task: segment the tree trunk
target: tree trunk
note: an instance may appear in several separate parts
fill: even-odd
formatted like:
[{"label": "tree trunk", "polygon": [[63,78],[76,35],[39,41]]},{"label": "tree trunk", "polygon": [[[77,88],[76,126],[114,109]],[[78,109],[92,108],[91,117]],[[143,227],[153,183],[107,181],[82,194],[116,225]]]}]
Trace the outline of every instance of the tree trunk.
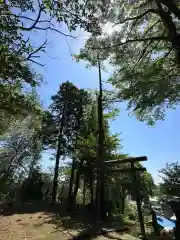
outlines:
[{"label": "tree trunk", "polygon": [[94,195],[93,182],[93,172],[91,169],[90,178],[90,191],[91,203],[92,207],[94,203]]},{"label": "tree trunk", "polygon": [[98,107],[98,118],[99,136],[98,157],[99,164],[98,171],[99,178],[99,182],[97,186],[97,192],[98,190],[97,196],[99,200],[98,201],[98,212],[97,212],[99,220],[105,218],[104,200],[104,176],[105,172],[104,165],[104,140],[105,142],[104,127],[103,115],[102,96],[103,92],[102,87],[101,70],[99,58],[98,56],[98,60],[99,78],[99,88]]},{"label": "tree trunk", "polygon": [[83,160],[82,162],[81,160],[79,167],[79,168],[76,173],[75,185],[73,194],[72,195],[72,206],[74,207],[76,204],[76,199],[79,187],[80,187],[80,178],[82,171]]},{"label": "tree trunk", "polygon": [[121,202],[121,214],[124,214],[125,206],[125,191],[124,187],[122,187],[122,191]]},{"label": "tree trunk", "polygon": [[63,184],[60,192],[58,196],[58,202],[61,202],[62,204],[63,194],[64,188],[64,184]]},{"label": "tree trunk", "polygon": [[65,102],[63,109],[61,123],[59,134],[58,141],[57,152],[56,157],[56,161],[54,171],[53,185],[52,194],[52,198],[51,205],[54,205],[56,202],[57,193],[58,181],[59,165],[60,158],[61,152],[61,140],[63,135],[63,131],[65,120],[66,104]]},{"label": "tree trunk", "polygon": [[35,166],[37,162],[39,157],[39,153],[41,153],[37,150],[39,150],[38,147],[38,142],[37,142],[39,139],[37,134],[35,135],[33,135],[33,150],[32,154],[33,152],[33,157],[29,167],[29,171],[28,178],[30,178],[32,173],[33,173],[33,172],[35,168]]},{"label": "tree trunk", "polygon": [[73,191],[73,184],[74,178],[75,164],[76,163],[75,158],[73,158],[71,172],[70,180],[69,185],[68,200],[70,203]]},{"label": "tree trunk", "polygon": [[[70,205],[73,199],[74,202],[73,197],[73,189],[74,175],[76,164],[76,150],[77,146],[78,134],[78,130],[76,133],[75,139],[74,152],[75,156],[73,158],[71,173],[70,181],[69,186],[68,201],[68,202]],[[81,121],[79,117],[77,122],[76,127],[80,130]],[[81,106],[80,111],[80,117],[83,115],[83,110]],[[76,179],[77,181],[77,178]],[[78,189],[77,190],[78,192]],[[69,209],[69,206],[68,207]]]},{"label": "tree trunk", "polygon": [[83,191],[83,206],[85,206],[86,200],[85,202],[86,198],[85,200],[86,187],[86,182],[84,177]]},{"label": "tree trunk", "polygon": [[99,189],[100,189],[99,185],[100,183],[99,174],[98,170],[99,172],[99,169],[97,169],[96,184],[95,200],[95,203],[96,215],[97,213],[96,217],[99,218],[100,216],[100,212],[99,214],[100,208],[99,210],[100,206],[100,204],[99,200],[100,202]]}]

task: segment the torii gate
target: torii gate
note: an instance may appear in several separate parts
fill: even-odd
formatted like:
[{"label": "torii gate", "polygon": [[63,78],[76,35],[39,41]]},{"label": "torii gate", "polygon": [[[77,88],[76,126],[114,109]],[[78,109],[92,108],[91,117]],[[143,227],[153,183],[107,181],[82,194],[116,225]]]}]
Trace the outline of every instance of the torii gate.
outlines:
[{"label": "torii gate", "polygon": [[[143,240],[147,240],[144,225],[144,220],[142,212],[141,205],[140,191],[136,173],[138,171],[143,172],[141,171],[146,171],[146,168],[143,167],[139,168],[135,168],[135,162],[147,161],[147,157],[145,156],[140,156],[142,157],[137,157],[122,159],[113,160],[109,161],[105,161],[105,167],[111,165],[119,163],[130,163],[132,167],[128,168],[124,168],[110,169],[106,168],[105,171],[108,172],[124,172],[132,172],[133,182],[134,187],[137,206],[138,214],[140,225],[141,232]],[[100,208],[103,206],[99,205],[99,209]]]}]

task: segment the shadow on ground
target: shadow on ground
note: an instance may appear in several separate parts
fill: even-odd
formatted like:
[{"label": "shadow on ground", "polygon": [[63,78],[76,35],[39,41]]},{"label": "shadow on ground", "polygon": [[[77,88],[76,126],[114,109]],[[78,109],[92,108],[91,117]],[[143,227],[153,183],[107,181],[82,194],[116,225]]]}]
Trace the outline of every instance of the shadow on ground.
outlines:
[{"label": "shadow on ground", "polygon": [[[109,221],[99,223],[95,223],[92,212],[89,209],[78,206],[76,210],[72,212],[67,212],[65,204],[57,204],[53,207],[49,207],[49,204],[46,202],[35,202],[31,203],[22,204],[14,203],[10,206],[5,205],[1,204],[0,207],[2,215],[7,216],[5,215],[22,214],[31,214],[35,213],[42,212],[42,216],[43,221],[37,224],[35,223],[32,227],[38,228],[45,224],[53,224],[54,228],[54,232],[68,232],[71,240],[93,239],[101,235],[108,236],[109,239],[116,239],[123,240],[118,233],[118,236],[109,235],[110,228],[114,230],[112,231],[119,232],[125,225],[127,228],[127,224],[124,224],[122,220],[119,218],[115,220],[110,218]],[[133,224],[129,224],[128,228],[133,228]],[[74,231],[75,233],[76,236],[74,236]]]}]

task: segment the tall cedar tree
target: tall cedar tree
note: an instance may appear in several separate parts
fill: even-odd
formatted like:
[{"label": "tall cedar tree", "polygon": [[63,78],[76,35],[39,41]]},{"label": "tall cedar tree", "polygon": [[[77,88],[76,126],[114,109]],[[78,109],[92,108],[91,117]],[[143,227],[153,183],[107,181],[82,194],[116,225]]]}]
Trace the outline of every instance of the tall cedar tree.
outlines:
[{"label": "tall cedar tree", "polygon": [[[82,175],[87,184],[87,188],[90,190],[91,200],[91,205],[97,204],[97,200],[95,203],[95,186],[97,182],[97,172],[94,168],[100,160],[99,154],[97,154],[97,150],[99,146],[99,132],[98,109],[98,104],[97,99],[92,99],[92,102],[86,107],[85,114],[85,122],[86,127],[81,133],[78,138],[77,145],[78,149],[79,149],[77,158],[78,157],[79,161],[83,163],[81,173],[81,177]],[[104,159],[111,159],[111,155],[120,147],[118,135],[112,135],[109,130],[108,120],[113,118],[117,112],[111,109],[108,113],[104,114],[103,113],[104,123],[105,138],[104,143]],[[103,108],[106,106],[107,108],[107,103],[105,104],[103,101]],[[100,188],[96,188],[98,193],[99,189]],[[104,92],[103,95],[107,95]],[[105,96],[102,97],[105,98]]]},{"label": "tall cedar tree", "polygon": [[53,189],[52,192],[52,204],[54,204],[56,200],[57,187],[58,181],[58,173],[60,156],[70,154],[74,149],[74,144],[77,133],[81,127],[82,110],[82,106],[87,100],[87,93],[83,90],[78,88],[71,83],[67,81],[67,82],[61,84],[58,91],[56,95],[52,96],[52,103],[50,107],[51,109],[51,114],[48,114],[48,121],[45,128],[47,139],[45,139],[47,144],[54,148],[57,148],[55,168],[54,171]]}]

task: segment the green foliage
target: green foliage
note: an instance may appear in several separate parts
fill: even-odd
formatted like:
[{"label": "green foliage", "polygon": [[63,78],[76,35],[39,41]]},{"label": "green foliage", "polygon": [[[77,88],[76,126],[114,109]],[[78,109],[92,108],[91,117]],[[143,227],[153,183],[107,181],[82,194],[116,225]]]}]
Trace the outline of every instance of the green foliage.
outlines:
[{"label": "green foliage", "polygon": [[[130,194],[135,201],[134,190],[134,185],[132,177],[132,173],[122,173],[120,174],[112,174],[108,176],[113,180],[115,189],[114,191],[117,192],[116,189],[118,188],[122,190],[120,191],[124,190],[123,196],[125,197]],[[138,184],[138,186],[140,190],[142,198],[143,197],[147,195],[153,196],[151,195],[153,194],[154,182],[152,176],[149,172],[145,172],[139,173],[138,172],[136,173]],[[117,164],[111,168],[115,169],[118,168],[118,169],[125,168],[130,168],[130,164],[129,163]],[[128,156],[124,154],[115,154],[117,155],[112,155],[114,160],[116,159],[120,159],[127,158]],[[135,167],[141,167],[143,166],[139,163],[137,163]],[[111,189],[113,189],[113,185],[111,185]],[[119,197],[121,196],[116,196]]]},{"label": "green foliage", "polygon": [[[79,132],[76,139],[76,151],[72,154],[73,160],[72,170],[71,175],[71,179],[73,178],[74,164],[75,161],[75,167],[77,171],[75,175],[75,189],[72,195],[75,199],[77,195],[77,190],[80,186],[80,179],[84,180],[86,185],[86,189],[90,192],[91,200],[92,205],[95,198],[95,185],[97,177],[97,174],[94,168],[98,161],[99,156],[97,154],[97,146],[99,134],[98,123],[98,116],[97,112],[98,108],[97,103],[97,98],[92,92],[90,93],[91,99],[84,107],[83,116],[83,122],[84,122],[83,126]],[[114,135],[110,133],[109,128],[108,120],[115,115],[110,113],[115,109],[108,109],[108,104],[104,103],[104,108],[109,111],[106,114],[106,118],[104,122],[105,136],[104,151],[105,149],[105,158],[108,159],[113,152],[117,151],[118,147],[120,147],[118,135]]]},{"label": "green foliage", "polygon": [[162,191],[161,193],[161,188],[160,184],[156,185],[155,185],[153,189],[153,196],[158,197],[162,197],[163,193]]},{"label": "green foliage", "polygon": [[31,47],[28,40],[24,40],[23,36],[20,31],[18,25],[20,25],[20,16],[16,16],[12,11],[13,7],[17,6],[22,12],[27,11],[28,4],[31,11],[32,9],[32,1],[29,6],[28,1],[24,2],[24,9],[22,9],[18,1],[9,1],[8,3],[9,5],[1,3],[0,9],[1,13],[1,20],[0,29],[1,33],[0,62],[0,75],[1,83],[13,84],[17,82],[22,83],[24,82],[32,85],[33,87],[36,83],[36,76],[35,72],[31,69],[26,60],[28,59],[27,55],[31,53]]},{"label": "green foliage", "polygon": [[165,108],[173,108],[177,106],[180,100],[179,81],[179,73],[180,54],[179,35],[178,30],[180,26],[180,10],[176,0],[159,1],[153,0],[149,1],[143,0],[128,2],[123,0],[103,4],[106,9],[105,14],[99,8],[99,18],[107,23],[106,26],[111,30],[111,34],[105,33],[97,37],[92,36],[87,40],[85,48],[81,50],[77,59],[84,59],[89,61],[92,65],[96,65],[95,58],[96,60],[98,53],[102,61],[108,59],[115,69],[109,81],[119,90],[119,98],[128,102],[128,108],[133,111],[140,120],[146,121],[150,124],[153,124],[155,120],[164,119]]},{"label": "green foliage", "polygon": [[[85,157],[85,160],[90,161],[96,161],[96,155],[98,136],[98,128],[97,107],[97,102],[93,100],[87,107],[85,110],[84,123],[85,121],[85,127],[84,129],[78,137],[77,147],[79,150],[79,154],[81,158]],[[105,115],[106,117],[104,122],[105,136],[105,142],[104,147],[107,154],[106,158],[108,159],[112,153],[119,149],[121,147],[119,143],[119,135],[117,134],[111,134],[109,130],[109,126],[108,121],[113,116],[114,118],[114,114],[111,114],[114,110],[110,111],[109,112],[109,113]]]},{"label": "green foliage", "polygon": [[136,221],[138,218],[137,209],[136,205],[131,204],[127,204],[126,202],[125,217],[125,219],[132,220],[132,221]]},{"label": "green foliage", "polygon": [[[0,32],[1,32],[0,61],[0,78],[2,82],[14,83],[18,81],[21,83],[25,82],[34,86],[38,83],[36,73],[30,65],[32,63],[43,65],[35,60],[39,57],[39,52],[44,51],[46,47],[47,39],[41,46],[34,46],[31,41],[30,35],[31,31],[46,31],[48,30],[57,32],[66,37],[70,35],[64,33],[58,28],[54,28],[54,21],[60,23],[64,22],[70,31],[75,31],[79,27],[89,32],[96,34],[100,31],[96,18],[93,14],[95,9],[91,3],[82,1],[56,1],[48,0],[38,1],[26,0],[21,4],[19,0],[9,0],[1,3],[0,9],[1,13]],[[25,31],[27,38],[23,34]],[[36,17],[35,11],[36,9],[37,15]]]},{"label": "green foliage", "polygon": [[[66,156],[72,156],[72,154],[76,154],[77,144],[77,137],[80,133],[84,127],[84,121],[83,116],[84,106],[89,102],[89,96],[87,92],[82,89],[78,89],[75,85],[67,81],[67,82],[61,84],[58,91],[56,95],[52,96],[52,103],[50,107],[51,112],[47,112],[44,120],[42,131],[43,138],[44,142],[47,146],[52,148],[57,149],[56,155],[56,159],[54,171],[54,175],[52,195],[52,204],[55,204],[57,194],[58,176],[59,160],[61,156],[65,157]],[[76,181],[79,182],[79,180]]]},{"label": "green foliage", "polygon": [[159,171],[161,175],[160,175],[162,179],[162,183],[160,185],[160,191],[167,196],[175,197],[175,196],[179,197],[180,193],[180,166],[177,161],[176,163],[169,164],[165,164],[167,165]]},{"label": "green foliage", "polygon": [[28,116],[30,116],[35,119],[35,118],[39,117],[39,118],[43,115],[43,111],[39,102],[38,96],[34,90],[31,92],[25,94],[21,91],[19,86],[15,86],[7,85],[0,84],[0,110],[1,108],[0,115],[0,134],[2,134],[7,131],[8,127],[12,125],[14,121],[18,120],[21,121]]},{"label": "green foliage", "polygon": [[70,82],[65,82],[60,85],[59,90],[56,95],[52,96],[52,103],[50,107],[50,112],[46,112],[42,130],[43,132],[42,134],[44,139],[44,143],[50,147],[56,148],[59,136],[59,130],[63,116],[63,114],[65,119],[64,123],[61,141],[61,152],[73,151],[76,137],[76,134],[80,131],[84,124],[83,119],[83,111],[84,105],[88,104],[89,98],[88,93],[82,89],[79,89]]},{"label": "green foliage", "polygon": [[[10,190],[15,188],[24,178],[32,167],[36,166],[41,157],[42,146],[41,139],[39,133],[41,126],[41,115],[34,112],[34,114],[31,114],[27,117],[23,119],[17,117],[17,119],[14,118],[12,122],[10,122],[3,135],[0,136],[0,145],[1,143],[0,152],[0,190],[1,194],[7,194],[9,190],[10,192],[14,192],[17,190]],[[29,94],[28,98],[31,96]]]},{"label": "green foliage", "polygon": [[97,18],[94,14],[93,16],[94,11],[97,11],[99,6],[104,4],[102,4],[100,0],[98,5],[94,5],[94,3],[90,1],[78,1],[80,0],[72,1],[67,0],[65,1],[60,1],[44,0],[43,3],[45,8],[49,11],[50,15],[56,18],[58,22],[62,22],[62,21],[67,25],[70,32],[76,30],[77,27],[83,28],[85,31],[90,32],[96,35],[100,33],[100,32],[99,21],[98,23]]},{"label": "green foliage", "polygon": [[140,179],[141,181],[140,188],[142,191],[143,192],[148,195],[152,196],[153,195],[153,191],[155,186],[154,181],[152,175],[148,172],[144,172],[142,173],[141,174]]},{"label": "green foliage", "polygon": [[42,66],[44,65],[36,60],[40,57],[40,53],[45,51],[47,42],[47,38],[41,45],[37,46],[32,42],[31,31],[54,31],[65,37],[74,37],[64,33],[57,27],[53,27],[59,23],[64,23],[70,31],[74,31],[79,27],[96,35],[100,30],[96,17],[92,14],[95,9],[93,8],[91,3],[86,3],[82,1],[47,1],[48,0],[38,1],[26,0],[22,3],[18,0],[11,0],[9,1],[2,1],[0,5],[0,14],[1,12],[0,27],[1,36],[0,43],[0,101],[2,110],[0,114],[1,121],[0,122],[1,133],[13,119],[25,114],[25,109],[30,110],[34,107],[32,102],[28,100],[24,94],[24,87],[27,86],[36,87],[41,81],[41,77],[36,72],[33,67],[33,63]]},{"label": "green foliage", "polygon": [[42,175],[38,169],[34,169],[31,173],[30,171],[29,177],[26,179],[24,181],[20,190],[20,194],[21,200],[25,201],[32,200],[42,200],[43,198],[43,192],[42,190],[44,182],[43,183]]}]

